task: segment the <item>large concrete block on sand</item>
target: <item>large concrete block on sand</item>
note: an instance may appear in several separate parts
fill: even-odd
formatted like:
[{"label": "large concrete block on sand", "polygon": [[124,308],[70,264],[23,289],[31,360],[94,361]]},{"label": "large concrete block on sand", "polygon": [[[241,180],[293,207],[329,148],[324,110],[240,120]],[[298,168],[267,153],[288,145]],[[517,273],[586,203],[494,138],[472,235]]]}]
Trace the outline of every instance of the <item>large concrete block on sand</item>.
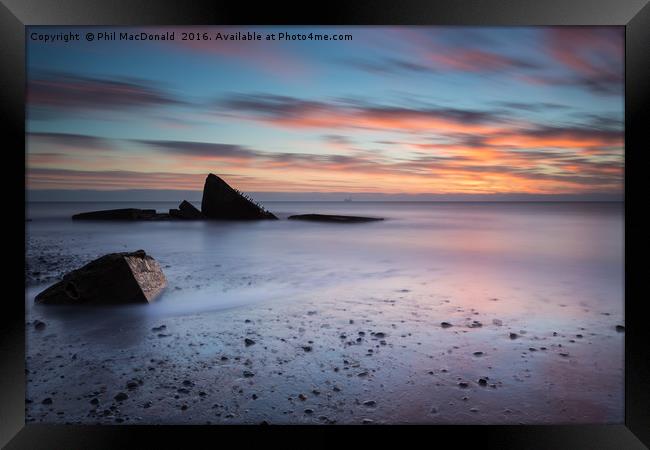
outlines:
[{"label": "large concrete block on sand", "polygon": [[35,302],[41,304],[90,305],[126,304],[151,303],[162,293],[167,283],[165,276],[158,262],[142,250],[133,252],[113,253],[105,255],[91,262],[80,268],[66,274],[61,281],[51,286],[36,296]]}]

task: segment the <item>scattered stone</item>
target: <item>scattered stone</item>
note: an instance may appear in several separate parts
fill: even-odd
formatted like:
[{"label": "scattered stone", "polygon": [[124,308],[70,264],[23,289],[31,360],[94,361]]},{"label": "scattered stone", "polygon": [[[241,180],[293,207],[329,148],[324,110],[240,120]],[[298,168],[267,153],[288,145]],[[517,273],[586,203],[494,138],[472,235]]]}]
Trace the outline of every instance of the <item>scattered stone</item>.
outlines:
[{"label": "scattered stone", "polygon": [[90,404],[94,405],[98,405],[99,404],[99,400],[96,398],[94,398],[90,400]]},{"label": "scattered stone", "polygon": [[314,411],[312,409],[308,408],[304,410],[304,413],[309,415],[313,414]]},{"label": "scattered stone", "polygon": [[157,327],[153,327],[151,330],[154,332],[158,332],[162,331],[166,329],[166,324],[165,326],[164,324]]},{"label": "scattered stone", "polygon": [[49,405],[53,403],[53,401],[52,399],[48,397],[48,398],[43,399],[41,403],[45,405]]},{"label": "scattered stone", "polygon": [[305,401],[307,399],[307,395],[306,397],[305,395],[301,393],[301,394],[298,395],[298,397],[301,401]]},{"label": "scattered stone", "polygon": [[120,392],[113,398],[117,401],[123,401],[127,399],[128,399],[128,395],[126,393]]},{"label": "scattered stone", "polygon": [[255,341],[249,338],[245,338],[244,342],[247,347],[251,345],[255,344]]},{"label": "scattered stone", "polygon": [[243,374],[244,377],[249,378],[254,376],[255,374],[252,372],[248,371],[244,371]]},{"label": "scattered stone", "polygon": [[376,402],[374,400],[371,400],[363,402],[363,405],[367,407],[374,407],[376,406]]},{"label": "scattered stone", "polygon": [[481,378],[478,380],[478,384],[482,386],[486,386],[487,384],[487,380],[485,378]]},{"label": "scattered stone", "polygon": [[362,424],[367,425],[373,424],[375,422],[371,419],[363,419],[362,422]]},{"label": "scattered stone", "polygon": [[499,319],[493,319],[492,322],[494,325],[501,326],[503,325],[503,322]]},{"label": "scattered stone", "polygon": [[513,340],[518,338],[519,336],[518,334],[514,333],[510,333],[509,335],[510,339],[512,339]]},{"label": "scattered stone", "polygon": [[616,329],[617,332],[623,332],[625,331],[625,327],[621,325],[616,325],[615,329]]},{"label": "scattered stone", "polygon": [[46,328],[46,323],[39,320],[35,320],[34,323],[34,328],[37,330],[42,330]]},{"label": "scattered stone", "polygon": [[310,352],[312,351],[312,347],[310,346],[303,346],[302,349],[306,352]]},{"label": "scattered stone", "polygon": [[441,322],[441,324],[440,324],[442,328],[448,328],[452,326],[452,324],[448,322]]},{"label": "scattered stone", "polygon": [[475,351],[477,352],[473,352],[473,355],[478,357],[483,355],[484,353],[481,351]]},{"label": "scattered stone", "polygon": [[466,388],[470,385],[466,382],[459,382],[458,385],[461,388]]}]

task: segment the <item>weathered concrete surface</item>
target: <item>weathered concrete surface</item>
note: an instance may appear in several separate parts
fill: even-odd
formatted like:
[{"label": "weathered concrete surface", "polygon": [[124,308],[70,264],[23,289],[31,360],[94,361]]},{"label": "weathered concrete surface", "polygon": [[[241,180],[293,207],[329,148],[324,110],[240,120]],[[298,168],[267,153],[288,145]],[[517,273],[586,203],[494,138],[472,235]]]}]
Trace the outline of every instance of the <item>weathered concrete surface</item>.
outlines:
[{"label": "weathered concrete surface", "polygon": [[101,257],[76,270],[67,273],[62,280],[43,291],[35,297],[35,302],[42,304],[95,305],[139,303],[150,303],[166,288],[167,281],[159,264],[142,249],[135,252],[113,253]]},{"label": "weathered concrete surface", "polygon": [[184,199],[179,206],[180,216],[185,219],[191,220],[195,220],[204,218],[203,214],[193,205]]},{"label": "weathered concrete surface", "polygon": [[300,215],[293,215],[288,217],[289,220],[319,221],[322,222],[345,223],[358,223],[365,222],[378,221],[385,220],[381,218],[366,217],[356,216],[332,215],[318,214],[304,214]]},{"label": "weathered concrete surface", "polygon": [[155,209],[123,208],[125,209],[120,209],[104,210],[88,212],[73,215],[72,220],[152,220],[156,218],[157,214]]},{"label": "weathered concrete surface", "polygon": [[213,174],[209,174],[206,179],[204,187],[201,207],[201,211],[204,216],[209,219],[226,220],[253,220],[268,219],[277,220],[276,216],[255,203],[238,191],[234,189],[219,177]]}]

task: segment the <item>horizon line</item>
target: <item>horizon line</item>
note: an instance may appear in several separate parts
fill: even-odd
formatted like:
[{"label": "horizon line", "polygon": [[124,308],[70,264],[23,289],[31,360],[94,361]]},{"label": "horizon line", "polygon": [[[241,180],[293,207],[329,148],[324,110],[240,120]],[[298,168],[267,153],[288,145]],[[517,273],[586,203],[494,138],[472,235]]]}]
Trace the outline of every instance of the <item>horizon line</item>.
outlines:
[{"label": "horizon line", "polygon": [[[601,192],[583,193],[540,194],[526,193],[473,193],[450,193],[446,194],[424,193],[345,192],[275,192],[271,191],[261,192],[250,191],[245,193],[261,202],[398,202],[624,202],[625,193],[605,193]],[[25,194],[25,202],[172,202],[184,200],[200,203],[202,195],[201,190],[179,190],[169,189],[165,190],[149,189],[95,190],[86,189],[80,190],[58,189],[26,189]]]}]

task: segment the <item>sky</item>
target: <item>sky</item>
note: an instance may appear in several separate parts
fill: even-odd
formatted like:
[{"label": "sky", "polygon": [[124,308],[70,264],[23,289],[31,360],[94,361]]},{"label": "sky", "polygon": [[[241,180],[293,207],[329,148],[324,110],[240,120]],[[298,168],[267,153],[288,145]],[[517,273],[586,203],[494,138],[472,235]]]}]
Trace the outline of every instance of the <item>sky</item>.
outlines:
[{"label": "sky", "polygon": [[[620,27],[245,27],[137,28],[28,27],[27,40],[27,111],[26,135],[27,190],[61,200],[61,193],[108,191],[128,199],[135,192],[201,191],[206,173],[213,172],[244,192],[303,196],[309,193],[422,198],[428,194],[481,196],[546,195],[598,198],[622,195],[624,163],[624,29]],[[351,40],[266,40],[266,36],[282,33],[351,36]],[[119,40],[119,33],[144,33],[174,32],[174,40],[143,41]],[[237,32],[257,32],[264,38],[258,41],[216,39]],[[80,32],[81,40],[45,42],[42,37]],[[85,34],[117,31],[116,40],[85,40]],[[182,40],[183,32],[195,32],[212,40]]]}]

